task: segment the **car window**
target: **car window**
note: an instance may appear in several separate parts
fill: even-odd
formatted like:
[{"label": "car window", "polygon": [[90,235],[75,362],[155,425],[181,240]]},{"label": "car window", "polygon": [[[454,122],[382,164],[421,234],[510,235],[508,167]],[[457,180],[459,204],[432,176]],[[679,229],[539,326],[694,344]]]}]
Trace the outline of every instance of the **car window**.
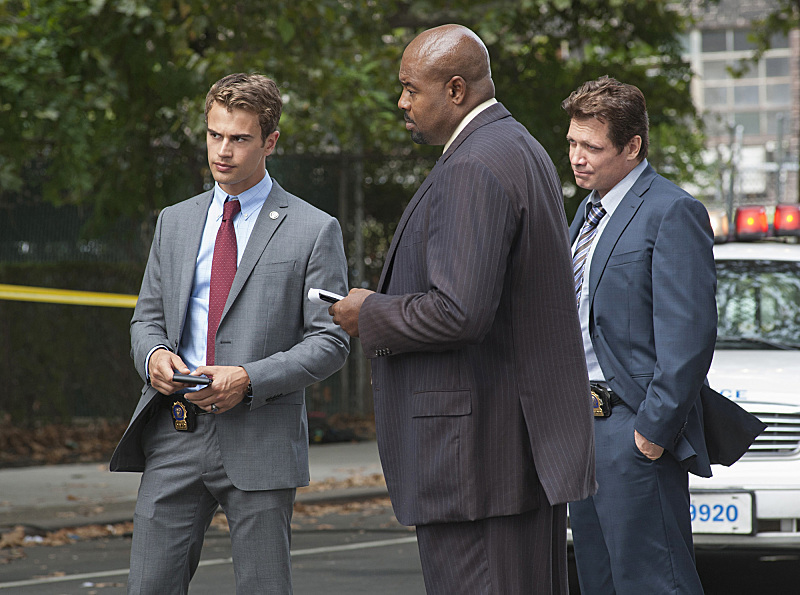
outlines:
[{"label": "car window", "polygon": [[717,266],[718,348],[735,349],[800,349],[800,263],[794,262],[743,260],[719,260]]}]

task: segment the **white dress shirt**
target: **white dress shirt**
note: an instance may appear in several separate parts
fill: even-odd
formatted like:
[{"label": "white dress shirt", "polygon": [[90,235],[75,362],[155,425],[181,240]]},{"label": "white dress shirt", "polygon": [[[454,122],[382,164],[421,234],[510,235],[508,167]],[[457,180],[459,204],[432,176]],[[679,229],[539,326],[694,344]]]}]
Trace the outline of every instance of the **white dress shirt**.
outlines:
[{"label": "white dress shirt", "polygon": [[444,146],[443,153],[444,154],[463,129],[482,111],[492,105],[499,102],[494,98],[492,98],[474,107],[464,118],[460,123]]}]

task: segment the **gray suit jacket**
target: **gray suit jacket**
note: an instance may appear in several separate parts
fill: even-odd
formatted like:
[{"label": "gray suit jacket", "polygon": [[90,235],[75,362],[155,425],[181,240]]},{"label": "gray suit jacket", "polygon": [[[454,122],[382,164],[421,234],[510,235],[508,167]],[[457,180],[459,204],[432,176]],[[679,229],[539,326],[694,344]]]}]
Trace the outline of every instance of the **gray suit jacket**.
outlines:
[{"label": "gray suit jacket", "polygon": [[[308,435],[303,388],[332,374],[343,365],[349,350],[348,336],[332,322],[326,308],[312,303],[306,298],[309,287],[322,288],[341,294],[346,293],[346,263],[341,232],[337,220],[282,189],[275,181],[263,206],[242,257],[218,329],[215,349],[217,365],[242,365],[251,377],[254,395],[250,406],[243,403],[215,418],[222,457],[227,474],[234,485],[243,490],[280,489],[308,484]],[[136,367],[146,384],[129,426],[111,458],[111,471],[142,471],[146,460],[140,442],[141,431],[158,393],[146,382],[145,361],[148,353],[159,344],[178,351],[195,271],[195,264],[212,192],[207,192],[163,210],[159,217],[141,289],[131,324],[132,354]]]},{"label": "gray suit jacket", "polygon": [[587,497],[595,490],[593,429],[587,374],[572,286],[571,261],[560,185],[554,166],[541,145],[499,103],[484,110],[460,133],[413,197],[397,227],[377,290],[364,301],[359,318],[360,338],[372,365],[378,442],[386,480],[398,520],[409,525],[469,520],[520,513],[547,504],[536,499],[540,482],[551,505]]},{"label": "gray suit jacket", "polygon": [[[699,397],[713,356],[717,318],[715,295],[716,272],[713,254],[713,234],[706,209],[701,203],[648,166],[617,207],[599,238],[591,261],[589,278],[590,328],[592,343],[602,371],[611,388],[638,414],[635,427],[642,435],[663,447],[692,472],[704,476],[711,475],[703,428],[702,405]],[[570,228],[573,241],[577,238],[584,220],[587,196]]]}]

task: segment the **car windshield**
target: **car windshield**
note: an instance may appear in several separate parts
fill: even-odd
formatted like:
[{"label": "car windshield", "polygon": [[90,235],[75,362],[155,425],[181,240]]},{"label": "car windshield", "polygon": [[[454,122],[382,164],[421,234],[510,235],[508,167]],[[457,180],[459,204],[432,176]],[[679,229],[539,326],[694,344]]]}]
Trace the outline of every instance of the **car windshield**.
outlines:
[{"label": "car windshield", "polygon": [[730,349],[800,349],[800,263],[779,261],[735,260],[718,260],[717,265],[717,291],[718,327],[717,348]]}]

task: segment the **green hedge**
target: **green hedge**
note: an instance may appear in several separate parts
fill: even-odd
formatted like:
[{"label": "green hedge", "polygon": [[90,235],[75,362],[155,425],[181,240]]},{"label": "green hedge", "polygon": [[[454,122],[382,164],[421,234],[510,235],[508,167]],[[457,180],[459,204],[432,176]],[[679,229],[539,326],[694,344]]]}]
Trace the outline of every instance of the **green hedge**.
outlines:
[{"label": "green hedge", "polygon": [[[141,382],[133,367],[130,356],[129,324],[133,309],[36,303],[0,300],[0,357],[6,365],[0,401],[0,419],[26,425],[70,421],[76,417],[97,417],[109,419],[128,419],[138,399]],[[137,294],[143,272],[143,265],[82,262],[66,263],[22,263],[0,264],[0,283],[17,285],[130,294]]]}]

